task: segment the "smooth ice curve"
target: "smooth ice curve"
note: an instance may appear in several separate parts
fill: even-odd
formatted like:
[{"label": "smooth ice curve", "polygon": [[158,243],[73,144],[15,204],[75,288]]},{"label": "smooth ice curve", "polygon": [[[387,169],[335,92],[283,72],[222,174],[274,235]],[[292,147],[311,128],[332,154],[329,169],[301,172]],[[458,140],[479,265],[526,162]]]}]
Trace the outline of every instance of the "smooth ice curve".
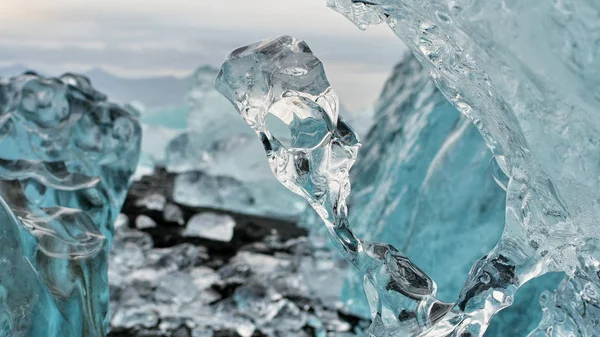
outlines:
[{"label": "smooth ice curve", "polygon": [[[224,64],[216,80],[216,88],[233,103],[249,126],[256,132],[264,147],[273,172],[282,184],[307,199],[326,224],[333,240],[344,256],[364,274],[364,289],[370,304],[373,321],[369,332],[374,336],[408,335],[413,336],[482,336],[495,313],[511,305],[519,287],[529,280],[551,271],[564,271],[567,277],[556,293],[543,295],[546,315],[533,336],[553,335],[551,327],[556,326],[557,336],[566,336],[568,331],[584,336],[593,336],[598,330],[598,279],[597,236],[593,221],[597,211],[593,187],[588,180],[555,183],[553,179],[561,169],[556,162],[542,163],[531,149],[523,125],[529,130],[536,127],[520,121],[528,114],[516,115],[502,95],[498,93],[485,73],[464,54],[457,53],[446,59],[459,64],[441,63],[434,75],[436,83],[457,109],[473,121],[494,155],[498,166],[508,177],[505,231],[496,247],[473,266],[457,301],[451,304],[436,300],[436,284],[405,256],[389,245],[364,241],[355,235],[349,226],[345,201],[350,191],[349,170],[355,160],[360,143],[351,128],[337,115],[337,99],[326,78],[321,64],[304,42],[288,37],[281,37],[240,48],[233,52]],[[273,115],[288,126],[292,141],[284,146],[268,127]],[[350,8],[372,23],[391,17],[389,12],[373,18],[372,8],[361,2]],[[576,130],[597,138],[596,120],[592,119],[588,127],[573,123]],[[575,135],[554,139],[553,145],[558,142],[566,148]],[[569,317],[568,321],[552,319],[561,312]],[[427,59],[440,62],[444,60],[441,54]],[[572,198],[569,192],[575,187],[580,193]],[[567,153],[566,163],[578,159]],[[435,27],[428,26],[424,33],[436,32]],[[556,305],[561,298],[571,305]],[[478,103],[488,110],[477,110]]]}]

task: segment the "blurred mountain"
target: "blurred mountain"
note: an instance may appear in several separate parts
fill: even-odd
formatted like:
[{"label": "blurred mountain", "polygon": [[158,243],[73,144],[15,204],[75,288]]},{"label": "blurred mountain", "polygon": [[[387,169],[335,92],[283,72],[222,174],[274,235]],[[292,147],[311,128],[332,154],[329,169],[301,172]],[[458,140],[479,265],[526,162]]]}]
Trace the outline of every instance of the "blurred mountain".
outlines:
[{"label": "blurred mountain", "polygon": [[183,101],[190,82],[190,76],[180,78],[172,76],[168,76],[137,78],[122,78],[107,72],[99,68],[95,68],[83,74],[89,77],[96,88],[105,93],[113,100],[124,103],[132,101],[138,101],[144,104],[145,107],[150,109],[178,105]]},{"label": "blurred mountain", "polygon": [[[190,76],[183,77],[165,76],[134,78],[126,78],[115,75],[99,68],[94,68],[82,74],[89,77],[95,88],[106,94],[114,101],[121,103],[127,103],[133,101],[141,102],[148,109],[154,109],[172,106],[179,105],[183,102],[190,83]],[[16,64],[4,67],[0,67],[0,77],[9,77],[17,75],[31,68],[26,65]],[[33,69],[40,73],[47,73],[43,69]],[[61,75],[59,74],[48,73],[50,75]]]}]

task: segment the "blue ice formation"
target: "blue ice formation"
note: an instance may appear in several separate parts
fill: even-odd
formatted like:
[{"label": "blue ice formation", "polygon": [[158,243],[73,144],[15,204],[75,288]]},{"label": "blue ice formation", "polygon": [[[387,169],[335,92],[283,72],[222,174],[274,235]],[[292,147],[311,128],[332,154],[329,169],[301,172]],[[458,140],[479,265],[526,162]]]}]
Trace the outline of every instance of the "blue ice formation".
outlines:
[{"label": "blue ice formation", "polygon": [[349,199],[350,220],[356,233],[369,240],[385,241],[400,249],[435,280],[438,285],[437,297],[450,302],[456,297],[472,264],[492,249],[502,232],[505,193],[492,178],[491,154],[477,131],[443,96],[414,57],[406,55],[387,82],[376,105],[376,123],[365,140],[359,159],[352,172],[352,193]]},{"label": "blue ice formation", "polygon": [[[492,159],[492,155],[474,126],[447,101],[429,78],[428,74],[412,55],[405,55],[386,83],[376,105],[376,123],[364,140],[360,156],[352,171],[353,188],[349,200],[350,220],[356,233],[369,240],[384,241],[402,249],[421,268],[436,281],[438,287],[437,298],[451,302],[458,294],[473,263],[492,249],[502,234],[505,204],[505,179]],[[486,336],[504,336],[499,329],[509,322],[514,331],[530,331],[542,317],[537,297],[542,290],[557,286],[558,280],[554,277],[536,284],[519,297],[511,310],[502,314],[497,323],[486,332]],[[362,281],[357,273],[351,273],[342,295],[350,310],[357,312],[368,312],[363,301]]]},{"label": "blue ice formation", "polygon": [[[350,170],[356,160],[361,145],[351,127],[340,117],[337,96],[329,84],[322,65],[304,42],[285,36],[239,48],[230,54],[217,78],[216,87],[234,105],[262,143],[274,175],[284,186],[305,198],[325,224],[335,246],[363,277],[363,288],[369,303],[372,323],[368,333],[373,336],[483,336],[497,314],[515,303],[529,281],[557,272],[567,274],[557,290],[541,295],[544,318],[530,336],[596,336],[600,330],[600,271],[598,217],[599,138],[600,120],[595,117],[600,101],[595,92],[597,78],[585,71],[597,69],[592,49],[574,50],[572,30],[580,25],[569,20],[580,15],[599,12],[597,7],[583,3],[566,8],[553,4],[504,3],[498,8],[494,2],[455,4],[442,1],[425,4],[409,1],[332,1],[328,3],[364,28],[369,24],[387,22],[410,47],[447,100],[474,125],[493,156],[490,164],[483,164],[490,158],[480,142],[468,140],[476,135],[466,121],[459,118],[442,99],[436,109],[419,104],[421,98],[435,106],[436,100],[422,83],[412,108],[423,108],[424,115],[412,113],[396,135],[408,142],[386,154],[407,163],[396,168],[416,181],[417,191],[405,210],[390,203],[375,215],[385,219],[389,210],[407,229],[383,234],[386,240],[401,242],[397,247],[364,239],[361,230],[379,232],[369,215],[357,215],[369,224],[355,228],[346,203],[351,189]],[[499,238],[484,232],[485,242],[467,242],[469,251],[483,250],[482,256],[472,264],[461,288],[449,302],[438,294],[438,286],[427,272],[453,274],[456,245],[437,247],[419,241],[456,233],[450,228],[435,228],[441,222],[477,232],[499,220],[486,218],[495,212],[504,214],[504,226]],[[403,186],[394,199],[400,203],[402,191],[410,193],[412,182],[379,186],[394,180],[384,180],[380,183],[371,183],[363,193],[370,193],[369,188],[380,188],[386,198],[397,185]],[[505,207],[501,191],[490,182],[475,184],[476,192],[467,187],[480,178],[468,174],[490,166],[496,183],[505,191]],[[568,44],[547,40],[530,40],[541,30],[538,21],[555,30],[555,38]],[[432,159],[410,164],[411,156],[431,146]],[[534,49],[547,50],[551,59],[542,62],[532,57]],[[427,271],[417,266],[419,260],[426,265],[438,257],[437,263],[450,263]],[[465,171],[441,172],[444,164],[455,166],[460,159]],[[445,216],[461,211],[466,221],[455,224]],[[389,160],[381,160],[372,172],[385,174]],[[450,200],[490,195],[490,201]],[[429,129],[446,132],[421,138],[419,133]],[[433,111],[448,109],[453,117],[437,117]],[[414,216],[432,217],[421,228]],[[427,162],[426,172],[410,172]],[[282,132],[273,127],[278,124],[288,128]],[[473,152],[460,152],[461,147],[471,148]],[[454,123],[440,126],[446,118]],[[455,282],[442,279],[451,288]],[[512,325],[503,333],[514,333]],[[445,205],[462,208],[445,210]],[[458,271],[469,262],[460,262]],[[449,181],[466,177],[469,181]],[[546,8],[554,17],[544,15]],[[359,200],[353,207],[363,207]]]},{"label": "blue ice formation", "polygon": [[87,78],[68,73],[58,78],[46,78],[28,72],[16,77],[0,79],[0,218],[0,319],[0,336],[61,337],[105,336],[108,328],[108,309],[107,254],[112,241],[114,222],[120,210],[139,157],[141,129],[136,117],[125,110],[108,102],[105,96],[94,89]]}]

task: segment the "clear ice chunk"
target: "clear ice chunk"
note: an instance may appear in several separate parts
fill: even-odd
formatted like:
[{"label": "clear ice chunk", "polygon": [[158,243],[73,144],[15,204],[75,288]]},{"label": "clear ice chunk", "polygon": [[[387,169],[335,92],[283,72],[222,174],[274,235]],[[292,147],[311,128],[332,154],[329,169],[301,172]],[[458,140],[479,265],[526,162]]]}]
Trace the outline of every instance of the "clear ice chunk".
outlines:
[{"label": "clear ice chunk", "polygon": [[28,72],[16,77],[0,79],[0,214],[1,219],[0,255],[0,336],[57,337],[105,336],[108,329],[108,289],[107,274],[108,250],[112,243],[113,227],[136,167],[140,149],[140,126],[136,117],[127,111],[107,101],[105,96],[94,89],[87,78],[73,74],[66,74],[59,78],[46,78]]},{"label": "clear ice chunk", "polygon": [[186,228],[183,234],[184,236],[197,237],[218,241],[229,242],[233,238],[234,230],[236,223],[234,219],[230,215],[224,214],[218,214],[210,212],[205,212],[194,215],[188,222]]},{"label": "clear ice chunk", "polygon": [[170,142],[166,149],[165,165],[168,171],[182,174],[175,180],[174,199],[183,205],[221,209],[247,214],[289,219],[297,218],[306,208],[306,202],[283,187],[273,180],[267,164],[262,159],[263,153],[260,145],[253,141],[253,134],[238,117],[226,99],[215,90],[213,83],[219,70],[206,66],[198,69],[193,76],[187,98],[190,108],[188,123],[189,131],[179,135]]},{"label": "clear ice chunk", "polygon": [[[557,50],[546,45],[548,40],[531,40],[537,34],[518,34],[522,31],[545,33],[548,28],[536,23],[543,22],[557,31],[557,40],[570,41],[569,22],[556,22],[547,12],[567,18],[563,8],[550,3],[514,2],[497,7],[496,3],[447,4],[443,1],[425,4],[408,1],[332,1],[328,3],[354,20],[361,27],[386,21],[416,54],[446,98],[476,126],[494,156],[495,166],[507,177],[504,231],[498,243],[472,266],[456,301],[448,304],[437,299],[437,284],[405,255],[389,245],[363,240],[350,229],[346,203],[350,190],[349,170],[356,158],[360,144],[354,132],[338,115],[337,99],[324,74],[323,66],[304,42],[288,37],[280,37],[240,48],[230,54],[216,80],[216,88],[231,101],[262,142],[273,173],[284,186],[307,199],[328,228],[331,238],[342,254],[364,274],[363,283],[373,318],[369,333],[374,336],[483,336],[494,315],[513,304],[518,289],[530,280],[551,272],[565,272],[567,279],[554,295],[573,305],[557,306],[544,302],[549,313],[543,321],[552,329],[538,329],[535,333],[551,334],[562,329],[563,335],[592,336],[599,331],[595,310],[575,310],[599,305],[595,296],[567,296],[598,283],[598,230],[593,220],[598,216],[597,194],[598,158],[597,144],[599,119],[593,117],[599,101],[592,93],[596,79],[570,63],[572,52],[546,62],[539,62],[539,48],[551,55]],[[584,2],[574,7],[587,13],[597,13],[598,8]],[[288,133],[270,130],[273,120],[288,127]],[[555,318],[561,314],[574,317],[580,324],[563,324],[564,320]],[[595,69],[596,65],[587,58],[584,69]]]},{"label": "clear ice chunk", "polygon": [[[125,225],[126,219],[121,216],[121,225],[116,229],[114,246],[110,256],[109,279],[112,291],[111,302],[112,313],[111,326],[111,336],[188,336],[192,335],[237,336],[310,336],[314,329],[316,336],[325,336],[331,333],[349,332],[355,324],[351,324],[338,313],[340,300],[325,291],[340,288],[345,266],[334,263],[330,251],[314,251],[306,238],[294,238],[283,242],[274,236],[263,237],[241,247],[232,255],[232,245],[239,243],[211,241],[207,247],[182,243],[160,249],[149,234]],[[323,275],[322,280],[332,275],[338,276],[328,280],[326,289],[311,281],[315,279],[314,274]],[[237,237],[252,236],[254,228],[243,228],[236,226]],[[198,242],[194,237],[188,238],[183,235],[177,239]]]}]

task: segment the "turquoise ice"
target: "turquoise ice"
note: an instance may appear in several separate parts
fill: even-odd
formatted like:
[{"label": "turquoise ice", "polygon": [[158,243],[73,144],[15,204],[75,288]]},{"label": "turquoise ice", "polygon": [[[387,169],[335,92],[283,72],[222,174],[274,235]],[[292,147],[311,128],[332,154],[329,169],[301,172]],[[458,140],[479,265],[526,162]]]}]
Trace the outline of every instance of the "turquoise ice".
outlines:
[{"label": "turquoise ice", "polygon": [[93,89],[87,78],[68,73],[58,78],[45,78],[30,72],[13,78],[0,80],[0,257],[0,336],[55,337],[103,336],[107,333],[107,313],[108,309],[107,254],[112,241],[113,225],[123,202],[139,157],[141,130],[136,117],[116,105],[109,103],[104,95]]},{"label": "turquoise ice", "polygon": [[[535,44],[527,34],[521,40],[532,44],[508,53],[488,53],[489,41],[503,42],[501,33],[479,41],[480,35],[473,33],[472,39],[460,29],[471,25],[460,6],[450,8],[458,12],[456,20],[465,19],[464,26],[454,25],[451,15],[434,6],[396,2],[331,1],[331,5],[355,21],[361,27],[385,21],[405,38],[451,107],[423,77],[408,84],[416,86],[415,99],[399,95],[396,100],[407,100],[407,115],[393,114],[379,124],[382,137],[399,137],[400,141],[384,147],[376,141],[366,155],[383,155],[381,162],[368,162],[356,174],[366,181],[351,207],[366,207],[358,220],[348,216],[347,200],[351,189],[350,170],[356,160],[361,144],[348,124],[339,115],[339,102],[326,77],[322,65],[304,42],[284,35],[233,50],[218,75],[215,86],[233,104],[262,143],[274,175],[284,186],[305,198],[321,218],[340,253],[359,270],[373,321],[368,333],[374,336],[483,336],[497,314],[514,304],[518,308],[519,289],[538,278],[551,284],[553,271],[568,275],[555,292],[545,292],[540,299],[544,316],[533,336],[594,336],[598,331],[598,247],[597,214],[598,152],[593,150],[597,145],[599,120],[592,114],[600,99],[545,77],[570,77],[565,73],[538,73],[545,66],[542,61],[526,67],[527,55],[518,55]],[[525,25],[540,14],[533,5],[508,18]],[[467,10],[480,10],[477,20],[496,20],[500,8],[471,6]],[[469,268],[462,287],[457,286],[455,275]],[[436,274],[447,289],[440,293],[432,275]],[[489,167],[490,180],[482,181],[480,172]],[[375,235],[397,246],[368,240]],[[564,89],[567,98],[555,95],[551,89]],[[401,182],[390,176],[391,170],[407,179]],[[595,80],[584,74],[580,82],[593,84]],[[502,333],[513,332],[515,325],[508,325]],[[572,74],[581,76],[580,69],[568,69]],[[425,159],[411,161],[421,151]],[[403,123],[393,123],[393,118],[406,118]],[[452,105],[468,119],[461,120]],[[465,45],[458,46],[449,33]],[[436,246],[427,242],[443,238]],[[450,300],[443,298],[458,290]],[[419,39],[409,35],[419,31]],[[382,198],[369,206],[372,198]],[[285,125],[283,132],[274,125]],[[456,264],[455,258],[467,259]],[[466,235],[460,239],[461,227]],[[384,133],[387,126],[393,133]],[[461,211],[464,218],[456,220]]]}]

